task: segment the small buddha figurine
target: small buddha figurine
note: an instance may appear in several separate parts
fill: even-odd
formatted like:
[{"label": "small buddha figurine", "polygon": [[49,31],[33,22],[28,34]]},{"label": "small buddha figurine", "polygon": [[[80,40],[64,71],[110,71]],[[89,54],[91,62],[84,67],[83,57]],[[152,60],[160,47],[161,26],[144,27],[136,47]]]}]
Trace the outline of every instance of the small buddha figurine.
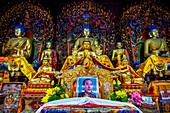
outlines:
[{"label": "small buddha figurine", "polygon": [[96,59],[101,62],[102,58],[102,54],[103,50],[102,50],[98,47],[95,51],[96,55]]},{"label": "small buddha figurine", "polygon": [[74,47],[74,51],[77,50],[81,49],[83,41],[90,41],[91,45],[92,51],[96,51],[95,50],[98,46],[98,42],[95,38],[89,37],[91,30],[91,29],[87,24],[82,28],[82,32],[83,32],[85,37],[82,37],[76,40]]},{"label": "small buddha figurine", "polygon": [[11,65],[10,66],[11,62],[13,66],[13,63],[15,63],[20,69],[23,74],[29,78],[27,79],[31,79],[34,74],[36,73],[31,64],[30,65],[26,59],[27,57],[28,59],[31,55],[32,47],[32,42],[29,38],[25,37],[24,38],[25,32],[26,31],[23,25],[20,25],[15,27],[15,36],[17,36],[10,39],[9,40],[5,46],[3,47],[2,52],[4,55],[8,50],[9,54],[8,57],[3,57],[5,61],[6,62],[10,65],[7,66],[10,67]]},{"label": "small buddha figurine", "polygon": [[121,67],[126,67],[126,69],[120,70],[119,69],[119,73],[121,73],[121,78],[122,76],[123,83],[129,84],[136,83],[143,83],[144,81],[144,79],[139,77],[135,72],[131,66],[129,64],[127,59],[122,59],[122,62]]},{"label": "small buddha figurine", "polygon": [[[150,27],[149,34],[151,38],[146,40],[144,43],[144,56],[147,58],[145,62],[140,65],[138,70],[136,71],[141,77],[145,77],[145,73],[146,75],[152,68],[153,70],[155,66],[162,63],[170,63],[169,52],[166,42],[162,39],[159,38],[158,28],[155,26],[153,25]],[[165,57],[160,57],[162,56],[167,56]]]},{"label": "small buddha figurine", "polygon": [[15,102],[15,94],[14,96],[13,92],[10,91],[10,92],[6,98],[5,97],[4,104],[14,104]]},{"label": "small buddha figurine", "polygon": [[47,56],[47,60],[48,59],[51,66],[56,70],[57,64],[57,58],[56,51],[50,48],[52,48],[52,43],[51,42],[47,42],[46,44],[46,48],[42,53],[41,58],[41,62],[45,56]]},{"label": "small buddha figurine", "polygon": [[129,60],[129,56],[128,53],[126,49],[122,49],[122,45],[123,46],[121,42],[117,42],[116,47],[118,48],[114,50],[113,51],[111,60],[113,61],[117,60],[117,67],[120,67],[121,65],[121,60],[127,57]]},{"label": "small buddha figurine", "polygon": [[[46,55],[45,57],[42,61],[42,66],[40,66],[37,72],[33,78],[28,82],[33,83],[50,83],[51,82],[53,78],[49,76],[52,75],[55,73],[55,69],[53,69],[51,65],[49,64],[49,60]],[[49,74],[45,74],[45,72],[47,73]]]}]

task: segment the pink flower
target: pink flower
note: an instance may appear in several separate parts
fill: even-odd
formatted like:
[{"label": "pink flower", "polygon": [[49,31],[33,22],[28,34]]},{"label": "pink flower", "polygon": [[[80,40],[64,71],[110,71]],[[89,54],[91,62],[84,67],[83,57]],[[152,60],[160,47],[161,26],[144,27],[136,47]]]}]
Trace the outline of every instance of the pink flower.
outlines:
[{"label": "pink flower", "polygon": [[138,103],[136,104],[141,106],[141,103]]},{"label": "pink flower", "polygon": [[145,17],[144,20],[148,20],[148,17]]},{"label": "pink flower", "polygon": [[131,34],[134,34],[134,31],[131,31]]},{"label": "pink flower", "polygon": [[42,33],[43,33],[44,30],[39,31]]},{"label": "pink flower", "polygon": [[133,105],[134,101],[134,100],[129,98],[128,99],[130,103],[131,101]]},{"label": "pink flower", "polygon": [[165,34],[165,31],[162,31],[161,34]]}]

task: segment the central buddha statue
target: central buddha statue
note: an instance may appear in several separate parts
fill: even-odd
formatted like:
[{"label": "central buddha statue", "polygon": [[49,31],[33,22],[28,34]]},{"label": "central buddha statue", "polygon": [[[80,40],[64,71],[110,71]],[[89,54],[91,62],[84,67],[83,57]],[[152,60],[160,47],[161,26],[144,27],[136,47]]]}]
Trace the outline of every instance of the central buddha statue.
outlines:
[{"label": "central buddha statue", "polygon": [[89,67],[88,68],[92,67],[92,65],[96,64],[105,67],[113,68],[113,66],[110,60],[107,55],[102,55],[102,49],[101,51],[99,44],[98,46],[98,42],[95,38],[89,37],[89,35],[91,30],[89,26],[87,25],[85,25],[82,30],[82,33],[83,31],[85,37],[82,38],[82,37],[76,40],[72,53],[72,55],[67,57],[67,58],[64,64],[63,65],[62,69],[60,71],[62,72],[75,66],[77,66],[75,67],[82,66],[82,64],[85,68]]},{"label": "central buddha statue", "polygon": [[76,40],[74,47],[74,51],[77,50],[81,49],[83,42],[84,41],[90,41],[91,45],[92,51],[96,51],[95,50],[98,46],[98,42],[95,38],[89,37],[91,30],[91,28],[86,24],[82,29],[83,34],[84,32],[84,37],[82,37]]},{"label": "central buddha statue", "polygon": [[36,73],[31,64],[30,65],[26,59],[27,57],[28,59],[31,55],[32,47],[32,42],[29,38],[25,37],[24,38],[25,33],[25,29],[23,25],[20,25],[15,27],[15,36],[17,36],[10,39],[9,40],[5,46],[3,46],[2,50],[2,54],[5,55],[7,54],[5,53],[9,53],[10,54],[6,57],[1,57],[0,59],[4,59],[5,62],[7,62],[7,67],[11,69],[10,67],[14,65],[14,62],[17,66],[16,67],[20,66],[19,67],[19,68],[24,75],[27,76],[28,79],[31,79],[34,74]]}]

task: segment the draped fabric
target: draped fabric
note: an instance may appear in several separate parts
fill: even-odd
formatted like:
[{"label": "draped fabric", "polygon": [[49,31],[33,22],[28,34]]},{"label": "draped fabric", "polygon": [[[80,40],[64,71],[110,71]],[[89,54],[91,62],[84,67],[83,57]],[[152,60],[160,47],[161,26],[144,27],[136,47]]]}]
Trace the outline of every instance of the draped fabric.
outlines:
[{"label": "draped fabric", "polygon": [[34,67],[30,64],[28,62],[25,58],[26,57],[5,57],[4,60],[5,58],[5,62],[14,63],[15,63],[19,66],[21,71],[29,80],[32,79],[33,75],[37,72],[32,68]]},{"label": "draped fabric", "polygon": [[135,72],[142,77],[145,77],[145,73],[146,75],[150,70],[154,68],[155,66],[156,65],[160,63],[170,63],[170,58],[160,57],[161,56],[150,55],[152,56],[148,57],[146,61],[140,65],[138,70]]}]

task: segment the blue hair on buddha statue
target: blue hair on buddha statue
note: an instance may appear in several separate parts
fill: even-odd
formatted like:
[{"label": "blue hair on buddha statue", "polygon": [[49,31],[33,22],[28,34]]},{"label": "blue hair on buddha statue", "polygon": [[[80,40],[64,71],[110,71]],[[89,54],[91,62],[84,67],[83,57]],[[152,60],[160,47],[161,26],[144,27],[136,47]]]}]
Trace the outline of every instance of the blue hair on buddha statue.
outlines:
[{"label": "blue hair on buddha statue", "polygon": [[21,24],[17,26],[16,25],[15,29],[20,28],[22,31],[22,33],[26,32],[26,31],[23,25]]},{"label": "blue hair on buddha statue", "polygon": [[50,41],[48,41],[46,42],[52,44],[52,42]]},{"label": "blue hair on buddha statue", "polygon": [[91,29],[86,23],[82,29],[82,33],[86,27],[87,28],[90,30],[91,33]]},{"label": "blue hair on buddha statue", "polygon": [[155,29],[160,30],[154,25],[152,25],[149,30],[150,33],[152,33],[152,30]]}]

